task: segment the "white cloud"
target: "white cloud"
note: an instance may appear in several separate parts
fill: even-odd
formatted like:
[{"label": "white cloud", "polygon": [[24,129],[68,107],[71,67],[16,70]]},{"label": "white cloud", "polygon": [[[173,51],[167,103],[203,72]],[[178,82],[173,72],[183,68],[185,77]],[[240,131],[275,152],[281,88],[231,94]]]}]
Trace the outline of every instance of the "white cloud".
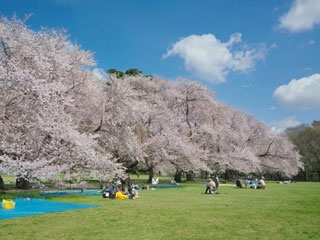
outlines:
[{"label": "white cloud", "polygon": [[276,107],[270,107],[269,110],[272,111],[276,110]]},{"label": "white cloud", "polygon": [[244,88],[251,88],[256,87],[259,85],[256,83],[252,84],[245,84],[241,86]]},{"label": "white cloud", "polygon": [[94,75],[100,79],[103,80],[107,79],[107,75],[103,69],[99,68],[94,68],[93,71]]},{"label": "white cloud", "polygon": [[309,40],[308,44],[310,45],[314,45],[315,43],[315,41],[313,40]]},{"label": "white cloud", "polygon": [[269,49],[273,49],[278,47],[277,44],[273,43]]},{"label": "white cloud", "polygon": [[246,44],[242,44],[241,33],[236,33],[231,35],[229,41],[223,42],[216,38],[213,34],[193,35],[183,38],[176,42],[173,46],[163,57],[165,58],[177,55],[184,59],[186,69],[191,72],[196,76],[206,81],[218,83],[226,81],[226,76],[232,71],[245,72],[254,68],[257,61],[263,59],[267,52],[267,50],[264,44],[260,44],[258,48],[249,48]]},{"label": "white cloud", "polygon": [[310,40],[306,42],[302,42],[300,45],[301,48],[309,47],[314,45],[316,42],[314,40]]},{"label": "white cloud", "polygon": [[274,133],[279,134],[283,132],[286,128],[294,127],[300,125],[301,123],[300,121],[296,120],[296,116],[291,116],[282,120],[276,121],[272,121],[270,124],[271,127],[270,128]]},{"label": "white cloud", "polygon": [[284,105],[303,109],[320,108],[320,74],[313,74],[313,75],[296,80],[296,79],[291,80],[287,85],[281,85],[275,90],[273,95]]},{"label": "white cloud", "polygon": [[279,22],[280,20],[279,27],[287,30],[291,32],[298,32],[312,29],[315,25],[320,23],[320,1],[318,0],[295,0],[287,13],[280,17]]}]

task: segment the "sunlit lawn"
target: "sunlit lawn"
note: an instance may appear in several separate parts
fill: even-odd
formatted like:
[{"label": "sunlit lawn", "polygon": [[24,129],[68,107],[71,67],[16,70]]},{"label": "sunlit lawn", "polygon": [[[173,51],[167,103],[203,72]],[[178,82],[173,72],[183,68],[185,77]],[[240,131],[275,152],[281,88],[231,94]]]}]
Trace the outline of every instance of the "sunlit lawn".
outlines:
[{"label": "sunlit lawn", "polygon": [[3,181],[7,184],[14,184],[15,182],[16,181],[14,176],[2,174],[1,177],[2,175]]},{"label": "sunlit lawn", "polygon": [[179,189],[147,190],[140,191],[140,198],[133,200],[111,200],[96,196],[75,196],[52,198],[57,201],[98,204],[102,207],[26,217],[4,220],[0,220],[0,239],[123,239],[175,239],[179,240],[188,239],[266,239],[320,239],[320,183],[298,183],[289,185],[268,184],[267,190],[236,189],[228,185],[221,186],[219,195],[204,195],[205,186],[200,184],[186,185]]}]

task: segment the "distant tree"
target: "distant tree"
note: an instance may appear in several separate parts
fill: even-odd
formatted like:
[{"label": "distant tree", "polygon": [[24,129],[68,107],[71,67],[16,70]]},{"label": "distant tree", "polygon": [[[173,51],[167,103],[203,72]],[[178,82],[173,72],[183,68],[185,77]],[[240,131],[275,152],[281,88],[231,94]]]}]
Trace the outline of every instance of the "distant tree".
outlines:
[{"label": "distant tree", "polygon": [[320,121],[315,120],[315,121],[312,122],[312,126],[315,127],[313,128],[320,127]]},{"label": "distant tree", "polygon": [[[292,131],[292,129],[286,131],[289,137],[296,146],[298,150],[302,157],[302,160],[304,164],[304,169],[303,171],[305,180],[315,180],[320,181],[320,125],[319,121],[314,121],[310,127],[304,127],[304,130],[300,131]],[[301,126],[298,126],[297,129],[301,129]]]},{"label": "distant tree", "polygon": [[289,135],[287,136],[298,134],[298,133],[303,131],[309,127],[307,124],[302,124],[295,127],[292,127],[285,129],[285,135]]},{"label": "distant tree", "polygon": [[107,70],[106,72],[110,74],[114,74],[117,78],[122,78],[123,77],[125,73],[119,70],[111,68],[112,69]]},{"label": "distant tree", "polygon": [[133,76],[141,75],[142,73],[143,72],[139,70],[134,68],[132,68],[125,71],[125,73],[126,75]]},{"label": "distant tree", "polygon": [[143,72],[137,69],[133,68],[128,69],[124,72],[121,71],[113,68],[110,69],[106,71],[106,72],[110,74],[112,74],[116,76],[116,78],[123,78],[125,75],[130,76],[135,76],[143,74],[141,73]]}]

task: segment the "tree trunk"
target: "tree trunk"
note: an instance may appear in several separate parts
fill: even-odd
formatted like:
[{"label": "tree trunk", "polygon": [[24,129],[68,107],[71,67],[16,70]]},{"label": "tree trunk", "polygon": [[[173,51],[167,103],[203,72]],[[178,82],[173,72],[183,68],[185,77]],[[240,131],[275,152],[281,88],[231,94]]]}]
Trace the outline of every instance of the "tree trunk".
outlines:
[{"label": "tree trunk", "polygon": [[19,178],[16,178],[16,188],[21,189],[28,189],[29,187],[29,181],[26,179],[21,177],[17,177]]},{"label": "tree trunk", "polygon": [[305,165],[304,172],[304,177],[305,179],[303,180],[307,181],[307,167]]},{"label": "tree trunk", "polygon": [[226,169],[225,172],[225,175],[224,173],[225,177],[224,175],[225,180],[230,180],[231,179],[231,175],[229,169]]},{"label": "tree trunk", "polygon": [[177,183],[181,183],[181,181],[182,171],[176,170],[175,177],[174,175],[174,179]]},{"label": "tree trunk", "polygon": [[130,173],[129,172],[128,176],[127,180],[126,180],[128,188],[131,188],[132,186],[132,182],[130,177]]},{"label": "tree trunk", "polygon": [[148,183],[152,183],[152,180],[154,176],[154,173],[153,168],[151,168],[147,171],[149,171],[149,176]]},{"label": "tree trunk", "polygon": [[2,177],[0,174],[0,189],[4,189],[4,182]]},{"label": "tree trunk", "polygon": [[190,181],[194,181],[194,176],[192,171],[188,171],[190,172],[187,172],[186,178],[188,178],[185,180]]},{"label": "tree trunk", "polygon": [[201,170],[201,179],[207,179],[208,177],[208,172],[206,171]]}]

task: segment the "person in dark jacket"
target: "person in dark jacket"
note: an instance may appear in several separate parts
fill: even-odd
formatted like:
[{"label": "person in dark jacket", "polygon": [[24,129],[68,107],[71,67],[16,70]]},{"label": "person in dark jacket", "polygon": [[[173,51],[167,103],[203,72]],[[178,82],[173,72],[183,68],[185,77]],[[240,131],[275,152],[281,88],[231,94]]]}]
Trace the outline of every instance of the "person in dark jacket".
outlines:
[{"label": "person in dark jacket", "polygon": [[237,179],[236,182],[236,187],[239,188],[243,188],[240,180],[241,179]]}]

